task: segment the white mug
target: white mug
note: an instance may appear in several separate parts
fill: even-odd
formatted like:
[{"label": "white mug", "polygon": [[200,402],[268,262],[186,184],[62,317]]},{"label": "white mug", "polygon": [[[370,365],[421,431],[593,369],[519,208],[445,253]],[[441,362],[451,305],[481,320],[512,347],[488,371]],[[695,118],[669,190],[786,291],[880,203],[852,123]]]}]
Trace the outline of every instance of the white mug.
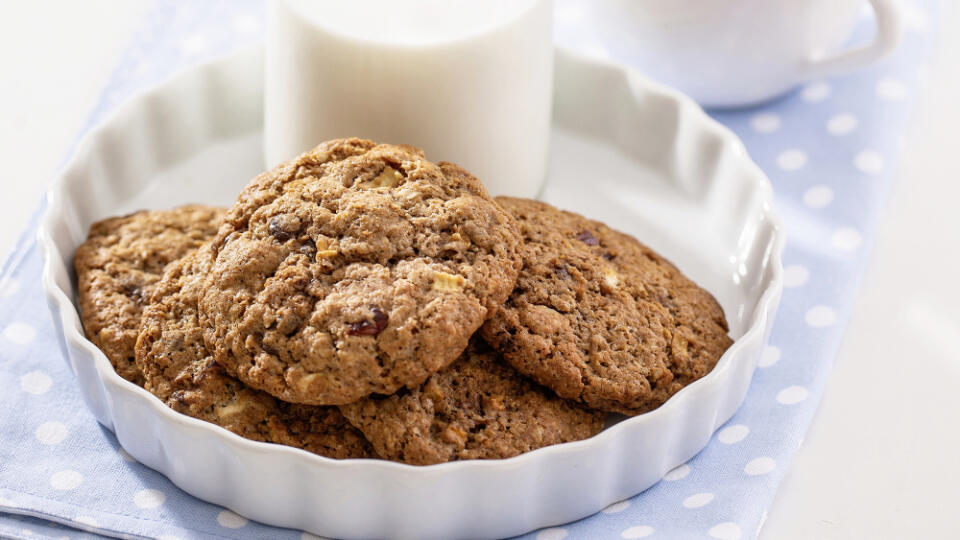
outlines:
[{"label": "white mug", "polygon": [[[617,58],[627,59],[650,77],[680,89],[706,107],[731,107],[751,105],[771,99],[806,81],[840,73],[871,63],[891,52],[900,43],[902,19],[896,0],[557,0],[559,34],[574,34],[578,23],[594,45],[606,47]],[[873,7],[878,31],[870,44],[847,49],[842,48],[859,18],[862,8],[868,4]]]},{"label": "white mug", "polygon": [[356,136],[384,143],[409,144],[423,148],[429,161],[453,161],[475,174],[494,195],[536,196],[545,181],[552,98],[552,0],[272,0],[269,4],[267,28],[265,97],[265,155],[268,167],[291,158],[327,139]]}]

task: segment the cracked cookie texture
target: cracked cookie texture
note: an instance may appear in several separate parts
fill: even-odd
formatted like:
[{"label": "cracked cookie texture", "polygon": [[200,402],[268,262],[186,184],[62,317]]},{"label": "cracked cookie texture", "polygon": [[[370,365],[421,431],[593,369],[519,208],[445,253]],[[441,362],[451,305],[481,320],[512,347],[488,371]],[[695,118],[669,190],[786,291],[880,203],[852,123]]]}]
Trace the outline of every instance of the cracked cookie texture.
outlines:
[{"label": "cracked cookie texture", "polygon": [[336,407],[301,405],[282,402],[264,392],[248,388],[215,363],[205,347],[197,313],[198,296],[205,284],[210,265],[209,246],[205,246],[182,260],[172,264],[156,287],[152,300],[144,311],[140,332],[136,345],[136,361],[145,378],[145,388],[176,411],[223,427],[241,436],[258,441],[289,445],[332,458],[358,458],[375,457],[369,444],[360,432],[349,424]]},{"label": "cracked cookie texture", "polygon": [[500,197],[496,200],[516,218],[524,243],[522,251],[523,265],[515,290],[480,331],[483,337],[519,371],[564,397],[600,410],[632,415],[654,409],[685,386],[708,373],[732,342],[722,308],[709,293],[684,276],[675,266],[629,235],[611,229],[600,222],[532,200]]},{"label": "cracked cookie texture", "polygon": [[106,219],[92,224],[87,240],[75,251],[74,266],[76,271],[81,319],[86,336],[104,352],[118,374],[129,381],[142,385],[143,379],[135,363],[134,350],[141,314],[168,265],[196,249],[215,234],[224,214],[222,209],[199,205],[189,205],[170,210],[142,211],[125,216]]},{"label": "cracked cookie texture", "polygon": [[379,145],[364,139],[332,140],[255,178],[241,193],[212,244],[209,280],[198,304],[206,343],[220,365],[243,382],[289,402],[318,405],[344,405],[373,394],[391,394],[403,388],[415,388],[462,353],[472,335],[513,289],[520,266],[520,240],[514,219],[495,202],[477,179],[455,164],[429,162],[419,148],[403,145]]},{"label": "cracked cookie texture", "polygon": [[602,430],[606,414],[588,410],[561,398],[521,375],[507,364],[479,338],[475,338],[461,357],[452,364],[433,375],[420,387],[388,396],[373,396],[340,408],[349,421],[363,432],[381,457],[417,465],[425,465],[465,459],[494,459],[507,458],[550,445],[585,439]]}]

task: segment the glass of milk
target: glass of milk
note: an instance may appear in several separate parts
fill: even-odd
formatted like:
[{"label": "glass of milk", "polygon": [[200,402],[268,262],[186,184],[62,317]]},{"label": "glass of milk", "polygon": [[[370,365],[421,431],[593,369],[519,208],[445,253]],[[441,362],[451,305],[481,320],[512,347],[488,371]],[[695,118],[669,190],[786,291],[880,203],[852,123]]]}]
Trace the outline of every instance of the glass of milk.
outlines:
[{"label": "glass of milk", "polygon": [[268,11],[265,95],[265,156],[268,167],[293,157],[327,139],[355,136],[385,143],[407,143],[423,148],[431,161],[454,161],[481,179],[491,193],[535,198],[544,184],[552,100],[552,0],[271,0]]}]

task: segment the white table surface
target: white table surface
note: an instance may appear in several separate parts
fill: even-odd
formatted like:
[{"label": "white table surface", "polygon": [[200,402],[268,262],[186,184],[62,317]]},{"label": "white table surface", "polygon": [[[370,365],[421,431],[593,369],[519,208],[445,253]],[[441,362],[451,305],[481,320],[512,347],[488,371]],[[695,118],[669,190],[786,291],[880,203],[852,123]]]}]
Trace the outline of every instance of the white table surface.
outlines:
[{"label": "white table surface", "polygon": [[[960,358],[960,252],[956,236],[960,231],[960,134],[960,16],[960,8],[954,6],[946,16],[928,82],[906,140],[905,151],[896,182],[846,336],[814,423],[776,498],[761,536],[762,540],[960,538],[960,516],[954,507],[960,500]],[[6,254],[62,160],[149,4],[146,0],[35,0],[3,3],[0,7],[0,180],[0,254]]]}]

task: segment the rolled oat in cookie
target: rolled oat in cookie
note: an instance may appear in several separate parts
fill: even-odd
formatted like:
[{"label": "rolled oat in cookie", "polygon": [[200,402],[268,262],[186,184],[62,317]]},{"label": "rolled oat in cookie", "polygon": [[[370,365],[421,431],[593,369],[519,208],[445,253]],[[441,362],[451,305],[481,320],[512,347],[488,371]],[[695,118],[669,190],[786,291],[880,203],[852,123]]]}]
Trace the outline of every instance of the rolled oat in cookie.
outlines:
[{"label": "rolled oat in cookie", "polygon": [[83,326],[87,337],[105,353],[119,375],[139,385],[143,385],[143,379],[134,361],[134,349],[141,313],[167,266],[196,249],[215,234],[223,216],[223,210],[199,205],[190,205],[171,210],[141,211],[125,216],[106,219],[92,224],[87,240],[75,251],[74,262],[78,285],[78,298]]},{"label": "rolled oat in cookie", "polygon": [[588,438],[602,430],[606,414],[588,410],[561,398],[521,375],[507,364],[480,339],[475,338],[459,360],[431,376],[421,387],[393,395],[372,397],[340,407],[345,416],[364,433],[381,457],[410,464],[425,465],[457,460],[507,458],[546,446]]},{"label": "rolled oat in cookie", "polygon": [[428,162],[419,148],[402,145],[379,145],[363,139],[332,140],[255,178],[242,192],[213,243],[210,279],[199,303],[206,341],[217,362],[242,381],[286,401],[308,404],[347,404],[374,393],[390,394],[404,387],[414,388],[458,357],[472,335],[513,288],[519,268],[519,238],[514,220],[491,198],[478,180],[455,164]]},{"label": "rolled oat in cookie", "polygon": [[356,458],[375,457],[370,446],[362,435],[346,421],[337,408],[284,403],[264,392],[248,388],[215,363],[205,347],[197,315],[197,301],[210,266],[209,245],[172,265],[156,288],[152,303],[144,310],[140,333],[136,346],[136,361],[145,378],[145,388],[178,412],[218,425],[249,439],[292,446],[332,458]]},{"label": "rolled oat in cookie", "polygon": [[496,200],[516,218],[524,240],[522,269],[515,290],[482,329],[481,334],[514,367],[565,398],[576,400],[592,408],[632,415],[651,410],[666,401],[672,394],[709,372],[732,342],[721,305],[706,291],[684,276],[677,268],[632,237],[574,213],[536,201],[502,197]]}]

